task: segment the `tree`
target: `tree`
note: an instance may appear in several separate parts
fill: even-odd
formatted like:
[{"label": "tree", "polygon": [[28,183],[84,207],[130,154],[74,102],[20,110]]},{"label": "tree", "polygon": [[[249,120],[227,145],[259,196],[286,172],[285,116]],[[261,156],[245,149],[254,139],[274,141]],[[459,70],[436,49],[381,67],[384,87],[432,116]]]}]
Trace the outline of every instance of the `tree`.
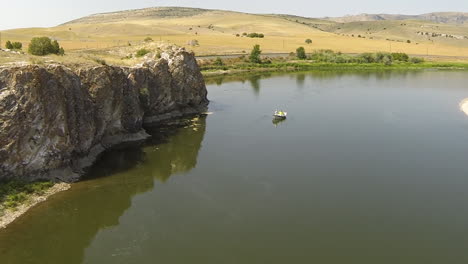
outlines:
[{"label": "tree", "polygon": [[31,41],[29,45],[28,52],[33,55],[42,56],[50,54],[64,55],[64,49],[60,47],[59,43],[55,39],[53,42],[50,38],[46,37],[36,37],[31,40]]},{"label": "tree", "polygon": [[251,52],[249,59],[251,63],[261,63],[261,59],[260,57],[261,53],[260,44],[259,46],[258,44],[254,46]]},{"label": "tree", "polygon": [[56,41],[58,40],[54,40],[52,43],[52,48],[51,53],[54,54],[59,54],[60,50],[60,47],[58,42]]},{"label": "tree", "polygon": [[296,54],[297,58],[303,60],[307,58],[306,53],[304,47],[299,47],[298,49],[297,47]]},{"label": "tree", "polygon": [[5,48],[8,49],[13,49],[13,45],[12,45],[11,41],[8,40],[5,45]]},{"label": "tree", "polygon": [[306,39],[305,42],[307,44],[312,44],[312,40],[310,39]]}]

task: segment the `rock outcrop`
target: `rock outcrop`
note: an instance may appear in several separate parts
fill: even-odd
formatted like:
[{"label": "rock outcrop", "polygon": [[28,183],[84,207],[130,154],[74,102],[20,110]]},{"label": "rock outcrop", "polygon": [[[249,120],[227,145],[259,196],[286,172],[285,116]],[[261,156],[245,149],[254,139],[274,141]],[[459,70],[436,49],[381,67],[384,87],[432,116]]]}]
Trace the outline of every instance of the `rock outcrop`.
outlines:
[{"label": "rock outcrop", "polygon": [[47,179],[67,181],[77,181],[83,173],[105,149],[121,143],[142,140],[148,137],[143,127],[160,123],[164,120],[205,111],[208,102],[205,84],[193,54],[178,48],[171,48],[163,53],[161,59],[148,61],[141,65],[131,68],[104,66],[73,69],[60,65],[11,67],[0,69],[0,178]]}]

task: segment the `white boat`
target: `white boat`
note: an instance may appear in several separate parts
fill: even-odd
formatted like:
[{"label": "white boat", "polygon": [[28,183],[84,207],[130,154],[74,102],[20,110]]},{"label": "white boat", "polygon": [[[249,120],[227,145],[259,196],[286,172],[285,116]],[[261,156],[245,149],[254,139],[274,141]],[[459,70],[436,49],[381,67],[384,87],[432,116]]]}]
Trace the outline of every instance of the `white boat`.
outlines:
[{"label": "white boat", "polygon": [[275,119],[286,119],[287,115],[287,112],[281,111],[276,110],[273,116],[274,116]]}]

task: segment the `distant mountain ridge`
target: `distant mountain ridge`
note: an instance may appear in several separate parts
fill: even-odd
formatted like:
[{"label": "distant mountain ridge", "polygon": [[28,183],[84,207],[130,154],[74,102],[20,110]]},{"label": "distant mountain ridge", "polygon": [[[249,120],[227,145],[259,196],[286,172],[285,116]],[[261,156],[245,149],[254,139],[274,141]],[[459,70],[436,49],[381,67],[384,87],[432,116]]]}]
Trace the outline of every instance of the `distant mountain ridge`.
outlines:
[{"label": "distant mountain ridge", "polygon": [[321,19],[337,22],[340,23],[344,23],[364,21],[371,21],[394,20],[417,20],[428,21],[437,23],[454,24],[468,24],[468,13],[458,12],[433,12],[435,13],[430,13],[418,15],[412,15],[390,14],[367,14],[351,15],[340,17],[326,17]]},{"label": "distant mountain ridge", "polygon": [[[240,13],[235,11],[208,9],[183,7],[150,7],[152,8],[147,8],[95,14],[67,22],[61,25],[76,24],[109,23],[129,20],[146,20],[166,18],[174,18],[189,17],[212,12],[217,12]],[[339,17],[333,17],[313,18],[317,19],[342,23],[365,21],[377,21],[412,20],[418,20],[448,24],[468,24],[468,13],[460,12],[436,12],[427,14],[415,15],[389,14],[366,14],[350,15]],[[269,14],[273,16],[285,16],[280,14]]]},{"label": "distant mountain ridge", "polygon": [[129,20],[143,20],[147,19],[170,18],[176,18],[193,16],[216,10],[201,9],[199,8],[173,7],[153,7],[151,8],[135,9],[129,10],[95,14],[84,17],[67,22],[61,25],[76,24],[105,23],[122,21]]}]

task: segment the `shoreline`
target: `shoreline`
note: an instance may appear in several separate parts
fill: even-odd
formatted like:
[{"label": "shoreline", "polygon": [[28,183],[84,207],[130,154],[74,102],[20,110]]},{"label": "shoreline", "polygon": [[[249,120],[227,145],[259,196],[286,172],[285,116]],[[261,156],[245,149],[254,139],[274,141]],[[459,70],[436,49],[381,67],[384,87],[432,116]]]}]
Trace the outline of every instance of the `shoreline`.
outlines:
[{"label": "shoreline", "polygon": [[[7,228],[9,224],[13,223],[17,219],[26,213],[35,206],[43,202],[47,201],[47,199],[56,194],[71,189],[72,183],[62,181],[57,183],[56,183],[41,194],[32,194],[23,202],[15,208],[8,208],[1,212],[0,213],[0,230]],[[145,128],[140,132],[119,137],[106,144],[99,144],[99,146],[87,156],[76,161],[81,164],[83,168],[87,168],[93,165],[101,154],[106,151],[121,145],[130,144],[136,144],[149,138],[150,137]],[[182,119],[192,115],[201,115],[203,111],[205,111],[206,106],[201,106],[195,109],[191,108],[187,108],[180,111],[174,111],[158,116],[157,120],[153,117],[154,120],[146,120],[146,126],[164,125],[166,121]],[[48,173],[63,174],[70,173],[69,168],[65,169],[54,170]],[[71,172],[76,175],[79,182],[83,176],[81,173]]]},{"label": "shoreline", "polygon": [[227,76],[232,75],[255,73],[292,72],[307,71],[375,71],[398,70],[468,70],[468,63],[427,62],[425,62],[418,64],[399,64],[387,65],[375,63],[367,63],[363,64],[351,63],[311,63],[307,62],[291,61],[291,62],[272,64],[253,64],[237,65],[211,66],[201,70],[203,75],[206,78],[225,75]]},{"label": "shoreline", "polygon": [[36,194],[31,195],[26,201],[17,207],[13,209],[5,209],[4,214],[0,216],[0,230],[8,227],[8,225],[12,223],[21,216],[37,205],[45,201],[49,198],[55,194],[71,189],[71,184],[67,183],[58,183],[53,186],[40,195]]}]

